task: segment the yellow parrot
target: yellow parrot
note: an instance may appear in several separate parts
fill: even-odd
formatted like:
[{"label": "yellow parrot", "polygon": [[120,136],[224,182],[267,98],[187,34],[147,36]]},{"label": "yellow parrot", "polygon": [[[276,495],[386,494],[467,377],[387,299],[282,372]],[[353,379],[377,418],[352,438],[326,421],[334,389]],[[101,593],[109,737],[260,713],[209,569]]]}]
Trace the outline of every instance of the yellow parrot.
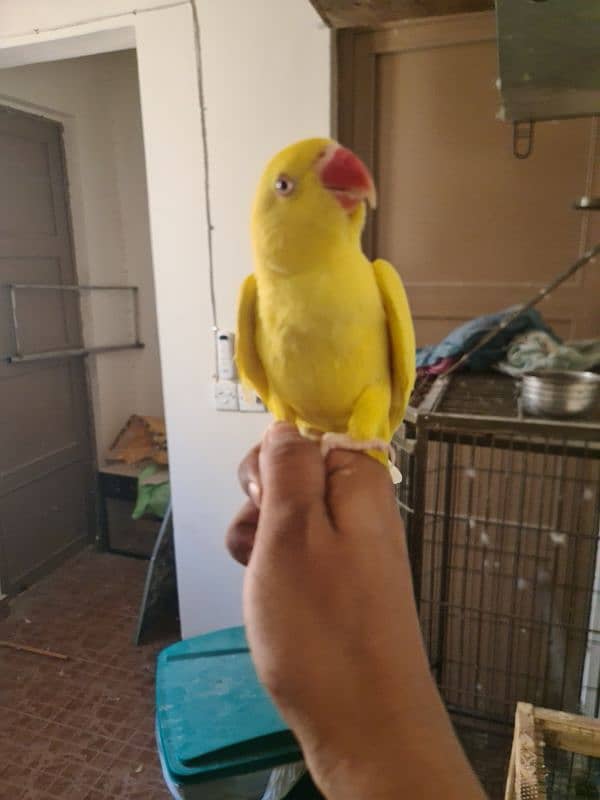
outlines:
[{"label": "yellow parrot", "polygon": [[361,250],[361,236],[366,214],[365,200],[375,207],[375,188],[368,170],[355,154],[330,139],[316,138],[300,141],[279,152],[267,165],[259,183],[253,206],[251,226],[255,271],[245,279],[239,296],[236,341],[236,364],[241,381],[254,389],[277,420],[295,423],[303,435],[320,439],[324,457],[333,448],[363,450],[387,464],[391,438],[402,420],[415,379],[415,340],[411,316],[403,285],[395,269],[386,260],[369,261]]}]

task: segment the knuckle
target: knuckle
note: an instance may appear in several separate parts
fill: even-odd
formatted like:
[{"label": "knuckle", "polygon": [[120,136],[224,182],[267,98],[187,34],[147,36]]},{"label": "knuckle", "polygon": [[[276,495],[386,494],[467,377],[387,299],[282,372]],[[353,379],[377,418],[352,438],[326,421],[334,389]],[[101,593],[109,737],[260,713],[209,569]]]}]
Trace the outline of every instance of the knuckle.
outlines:
[{"label": "knuckle", "polygon": [[271,541],[275,544],[279,543],[284,548],[289,549],[294,546],[299,547],[303,546],[307,539],[307,535],[314,523],[314,511],[311,505],[297,502],[293,494],[284,501],[280,503],[267,521],[272,531]]},{"label": "knuckle", "polygon": [[275,441],[270,448],[272,461],[285,461],[292,460],[297,464],[300,462],[311,462],[318,453],[318,448],[314,442],[308,440],[295,438],[281,438]]}]

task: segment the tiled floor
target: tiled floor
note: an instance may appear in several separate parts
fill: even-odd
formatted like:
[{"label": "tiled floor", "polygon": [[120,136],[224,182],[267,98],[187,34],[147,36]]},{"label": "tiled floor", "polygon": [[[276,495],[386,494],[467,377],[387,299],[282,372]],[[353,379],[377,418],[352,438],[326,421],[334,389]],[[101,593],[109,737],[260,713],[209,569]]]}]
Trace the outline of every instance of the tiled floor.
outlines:
[{"label": "tiled floor", "polygon": [[[155,653],[177,637],[163,633],[151,646],[135,647],[132,642],[148,562],[86,550],[13,601],[9,618],[0,621],[0,640],[10,640],[69,655],[69,660],[61,661],[0,647],[0,800],[166,800],[171,796],[164,786],[156,754],[153,730]],[[469,756],[492,798],[502,797],[506,758],[511,739],[480,732],[473,726],[458,729]]]},{"label": "tiled floor", "polygon": [[155,654],[175,636],[138,648],[132,644],[147,562],[86,550],[17,598],[12,604],[10,616],[0,622],[0,640],[11,640],[69,655],[69,660],[61,661],[0,647],[0,800],[117,800],[156,800],[170,797],[163,783],[155,751],[153,731],[153,694]]}]

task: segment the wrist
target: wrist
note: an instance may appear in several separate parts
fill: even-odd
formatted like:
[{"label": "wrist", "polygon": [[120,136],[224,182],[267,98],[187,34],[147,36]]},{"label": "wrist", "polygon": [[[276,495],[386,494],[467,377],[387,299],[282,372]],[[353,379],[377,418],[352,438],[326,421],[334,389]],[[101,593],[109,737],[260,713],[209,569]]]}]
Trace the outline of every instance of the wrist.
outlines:
[{"label": "wrist", "polygon": [[398,771],[406,760],[413,758],[414,744],[427,743],[433,727],[439,724],[440,711],[444,713],[435,687],[427,671],[417,685],[405,686],[400,693],[381,688],[377,695],[382,699],[363,708],[361,714],[322,720],[318,731],[311,725],[297,725],[296,731],[310,770],[328,800],[386,800],[398,797]]},{"label": "wrist", "polygon": [[443,797],[447,800],[484,800],[484,796],[456,739],[448,717],[433,680],[427,674],[426,678],[401,696],[386,704],[386,713],[373,709],[372,719],[366,720],[354,730],[341,730],[343,723],[319,742],[314,742],[305,749],[305,757],[310,770],[327,800],[396,800],[400,797],[430,797],[427,792],[423,793],[424,786],[436,786],[440,792],[430,795]]}]

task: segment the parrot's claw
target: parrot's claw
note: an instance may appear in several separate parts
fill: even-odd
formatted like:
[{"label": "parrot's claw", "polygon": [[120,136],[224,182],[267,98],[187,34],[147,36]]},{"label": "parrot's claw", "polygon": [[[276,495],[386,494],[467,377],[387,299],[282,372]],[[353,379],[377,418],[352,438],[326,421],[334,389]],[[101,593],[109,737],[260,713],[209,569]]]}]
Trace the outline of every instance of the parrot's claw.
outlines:
[{"label": "parrot's claw", "polygon": [[382,439],[358,440],[353,438],[347,434],[329,432],[322,435],[321,440],[321,452],[324,459],[332,449],[344,449],[354,451],[363,451],[374,450],[386,453],[393,464],[395,459],[395,453],[390,443]]},{"label": "parrot's claw", "polygon": [[298,430],[303,437],[308,439],[312,441],[320,441],[322,436],[320,432],[314,429],[307,425],[301,423],[297,423]]},{"label": "parrot's claw", "polygon": [[403,479],[402,475],[400,471],[393,462],[390,466],[390,474],[394,485],[397,485],[401,483]]}]

